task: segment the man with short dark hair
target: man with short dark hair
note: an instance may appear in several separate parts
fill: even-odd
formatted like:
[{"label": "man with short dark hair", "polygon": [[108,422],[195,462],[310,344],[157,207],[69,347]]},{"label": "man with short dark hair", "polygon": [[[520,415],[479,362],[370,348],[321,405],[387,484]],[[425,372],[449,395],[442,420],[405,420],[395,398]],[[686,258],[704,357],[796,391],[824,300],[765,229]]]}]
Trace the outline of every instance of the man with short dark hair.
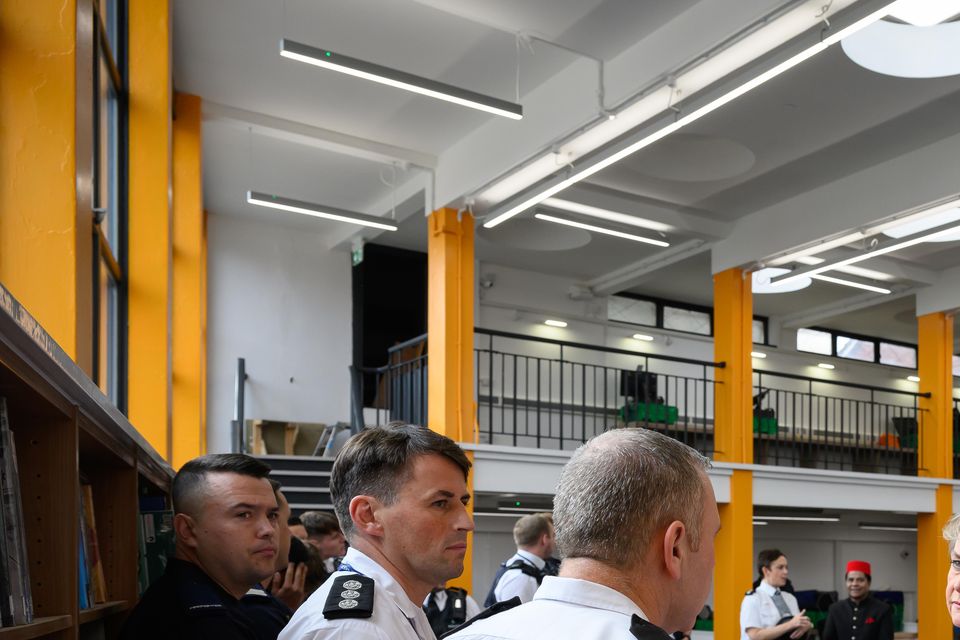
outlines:
[{"label": "man with short dark hair", "polygon": [[462,640],[524,640],[535,638],[580,640],[667,639],[667,633],[691,628],[709,593],[714,561],[714,538],[721,525],[712,486],[706,472],[710,462],[688,446],[652,430],[628,428],[613,430],[595,437],[577,450],[562,471],[553,510],[557,543],[563,556],[559,577],[546,576],[532,601],[468,625],[450,637]]},{"label": "man with short dark hair", "polygon": [[346,553],[346,539],[341,530],[337,517],[331,513],[319,511],[309,511],[302,513],[300,519],[307,535],[306,542],[318,551],[325,568],[327,575],[332,574],[337,568],[341,559]]},{"label": "man with short dark hair", "polygon": [[273,490],[266,477],[271,468],[264,463],[244,454],[211,454],[188,461],[175,476],[172,487],[177,555],[168,563],[164,575],[149,588],[131,614],[121,633],[121,638],[205,638],[257,640],[257,636],[240,601],[250,587],[274,573],[277,561],[279,507]]},{"label": "man with short dark hair", "polygon": [[300,607],[280,636],[280,640],[319,640],[325,638],[349,638],[353,640],[433,640],[434,635],[420,605],[434,586],[462,574],[468,534],[474,526],[466,507],[470,497],[465,484],[471,464],[461,449],[451,439],[419,426],[396,423],[368,429],[350,438],[338,455],[331,474],[330,490],[338,520],[351,545],[338,571]]},{"label": "man with short dark hair", "polygon": [[555,548],[554,537],[554,528],[551,519],[540,513],[524,515],[514,524],[513,535],[517,549],[516,553],[499,567],[484,603],[484,607],[490,607],[499,602],[506,601],[518,596],[522,602],[529,602],[533,597],[545,574],[546,561],[553,556]]}]

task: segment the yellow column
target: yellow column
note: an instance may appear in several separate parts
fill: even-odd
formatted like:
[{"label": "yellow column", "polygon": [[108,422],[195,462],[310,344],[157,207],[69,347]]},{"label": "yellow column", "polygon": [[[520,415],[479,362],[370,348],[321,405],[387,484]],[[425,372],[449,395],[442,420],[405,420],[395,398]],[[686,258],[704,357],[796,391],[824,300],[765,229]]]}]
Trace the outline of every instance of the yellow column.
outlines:
[{"label": "yellow column", "polygon": [[129,7],[129,146],[129,403],[129,419],[162,456],[171,460],[171,360],[170,337],[171,303],[171,93],[170,48],[171,26],[169,0],[131,0]]},{"label": "yellow column", "polygon": [[[433,212],[428,219],[428,427],[459,442],[474,442],[473,330],[474,326],[474,218],[466,212],[459,215],[456,209],[445,208]],[[472,536],[470,536],[463,575],[453,583],[467,589],[472,589]],[[472,491],[472,475],[468,480],[468,490]]]},{"label": "yellow column", "polygon": [[202,206],[201,101],[197,96],[178,93],[175,100],[175,112],[173,124],[173,249],[172,396],[172,464],[176,469],[189,460],[205,452],[206,437],[203,404],[205,341],[204,313],[205,295],[203,260],[205,251],[204,214]]},{"label": "yellow column", "polygon": [[[715,461],[745,463],[753,463],[752,394],[752,364],[750,354],[752,343],[752,303],[751,280],[748,274],[739,269],[730,269],[714,275],[714,360],[726,363],[724,368],[716,369],[714,432]],[[718,640],[736,640],[740,639],[739,612],[742,596],[750,588],[753,562],[753,534],[752,471],[736,470],[730,480],[730,502],[720,506],[721,531],[716,540],[716,563],[714,583],[714,637]]]},{"label": "yellow column", "polygon": [[[918,316],[918,372],[920,379],[919,389],[921,393],[930,393],[930,398],[920,398],[918,475],[926,477],[953,478],[952,407],[952,370],[953,318],[942,312]],[[942,485],[937,488],[935,513],[918,515],[917,550],[918,592],[918,635],[922,638],[946,638],[951,636],[952,626],[943,601],[943,588],[948,556],[948,547],[941,535],[942,528],[951,515],[953,489],[952,485]]]},{"label": "yellow column", "polygon": [[89,0],[38,3],[28,0],[6,0],[0,3],[0,124],[0,280],[88,375],[92,375],[93,336],[92,205],[91,193],[93,104],[92,55],[93,8]]}]

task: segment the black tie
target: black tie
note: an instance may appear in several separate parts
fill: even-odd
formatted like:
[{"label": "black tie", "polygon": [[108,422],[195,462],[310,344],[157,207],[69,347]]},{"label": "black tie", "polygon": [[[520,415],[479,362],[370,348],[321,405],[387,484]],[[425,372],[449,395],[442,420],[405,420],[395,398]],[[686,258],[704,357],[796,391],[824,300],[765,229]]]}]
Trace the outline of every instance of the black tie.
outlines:
[{"label": "black tie", "polygon": [[630,631],[638,640],[670,640],[670,636],[660,628],[634,614],[632,617]]}]

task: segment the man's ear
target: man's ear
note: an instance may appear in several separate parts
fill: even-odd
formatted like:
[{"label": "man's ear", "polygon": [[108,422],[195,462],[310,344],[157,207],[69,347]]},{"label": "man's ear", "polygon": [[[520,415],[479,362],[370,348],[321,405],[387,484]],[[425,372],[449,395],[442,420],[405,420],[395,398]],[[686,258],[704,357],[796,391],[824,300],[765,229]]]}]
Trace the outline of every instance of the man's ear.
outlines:
[{"label": "man's ear", "polygon": [[174,516],[174,529],[177,542],[183,544],[187,547],[195,549],[198,547],[198,541],[195,532],[196,523],[192,517],[184,513],[179,513]]},{"label": "man's ear", "polygon": [[685,552],[683,544],[687,537],[688,533],[683,522],[677,520],[670,523],[666,529],[663,536],[663,549],[664,567],[669,576],[675,580],[681,577],[681,567]]},{"label": "man's ear", "polygon": [[371,496],[360,495],[354,497],[351,501],[349,507],[349,511],[355,530],[370,536],[379,538],[383,537],[384,529],[379,517],[380,510],[383,505],[375,498]]}]

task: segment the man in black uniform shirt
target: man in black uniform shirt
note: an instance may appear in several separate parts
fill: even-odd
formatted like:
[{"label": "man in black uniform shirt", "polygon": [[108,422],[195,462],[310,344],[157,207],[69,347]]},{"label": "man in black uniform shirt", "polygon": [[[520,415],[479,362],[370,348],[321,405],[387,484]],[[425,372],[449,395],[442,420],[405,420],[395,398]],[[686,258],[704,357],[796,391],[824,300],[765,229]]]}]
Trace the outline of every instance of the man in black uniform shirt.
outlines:
[{"label": "man in black uniform shirt", "polygon": [[822,640],[893,640],[893,622],[891,606],[871,596],[869,590],[872,578],[870,564],[862,561],[849,561],[846,568],[846,582],[849,598],[832,604],[829,609]]},{"label": "man in black uniform shirt", "polygon": [[250,587],[274,574],[278,551],[278,504],[272,488],[266,477],[270,470],[266,464],[244,454],[214,454],[199,457],[186,463],[175,476],[172,487],[176,541],[176,557],[170,560],[162,577],[152,584],[132,612],[121,633],[123,639],[160,638],[182,640],[204,638],[258,640],[257,635],[240,600]]}]

